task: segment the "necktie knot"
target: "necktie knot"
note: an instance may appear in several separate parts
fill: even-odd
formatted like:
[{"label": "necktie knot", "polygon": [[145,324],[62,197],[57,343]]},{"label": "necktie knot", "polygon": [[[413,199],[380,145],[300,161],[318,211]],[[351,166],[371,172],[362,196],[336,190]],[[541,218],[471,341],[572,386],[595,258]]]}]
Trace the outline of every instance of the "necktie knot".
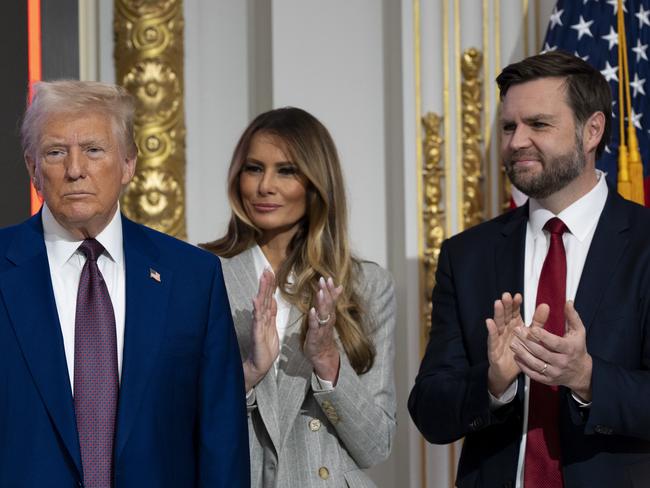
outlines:
[{"label": "necktie knot", "polygon": [[105,248],[98,241],[93,238],[84,240],[78,249],[91,261],[97,261],[98,257],[102,254]]},{"label": "necktie knot", "polygon": [[560,236],[566,232],[568,232],[568,228],[562,220],[556,217],[552,217],[554,218],[549,219],[544,226],[544,229],[548,231],[551,235],[560,235]]}]

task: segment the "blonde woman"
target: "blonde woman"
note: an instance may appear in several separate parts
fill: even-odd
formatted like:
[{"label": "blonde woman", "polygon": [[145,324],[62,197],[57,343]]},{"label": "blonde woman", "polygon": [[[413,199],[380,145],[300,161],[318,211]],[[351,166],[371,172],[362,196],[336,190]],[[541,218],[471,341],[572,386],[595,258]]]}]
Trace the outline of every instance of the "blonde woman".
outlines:
[{"label": "blonde woman", "polygon": [[338,155],[328,131],[314,116],[297,108],[281,108],[259,115],[243,133],[234,151],[228,177],[228,194],[233,214],[225,237],[203,246],[220,256],[243,362],[249,412],[252,487],[306,488],[320,486],[362,487],[376,486],[362,470],[388,458],[395,429],[395,398],[393,374],[395,311],[393,284],[390,275],[376,264],[359,260],[352,256],[348,244],[346,199]]}]

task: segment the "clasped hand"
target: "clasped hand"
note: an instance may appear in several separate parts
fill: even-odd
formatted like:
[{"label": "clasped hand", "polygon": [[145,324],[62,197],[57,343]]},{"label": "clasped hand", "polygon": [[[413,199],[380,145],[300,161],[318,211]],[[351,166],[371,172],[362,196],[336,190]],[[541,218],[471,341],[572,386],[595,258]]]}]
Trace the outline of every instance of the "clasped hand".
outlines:
[{"label": "clasped hand", "polygon": [[581,399],[586,402],[591,401],[591,385],[592,359],[586,349],[586,331],[572,301],[566,302],[564,311],[566,322],[565,334],[562,338],[543,329],[549,316],[549,306],[541,303],[535,310],[530,327],[525,327],[520,311],[522,299],[519,293],[513,297],[508,293],[504,293],[500,300],[496,300],[494,306],[494,318],[485,320],[488,330],[488,388],[495,397],[499,397],[515,379],[518,373],[522,372],[534,380],[547,385],[561,385],[569,388]]}]

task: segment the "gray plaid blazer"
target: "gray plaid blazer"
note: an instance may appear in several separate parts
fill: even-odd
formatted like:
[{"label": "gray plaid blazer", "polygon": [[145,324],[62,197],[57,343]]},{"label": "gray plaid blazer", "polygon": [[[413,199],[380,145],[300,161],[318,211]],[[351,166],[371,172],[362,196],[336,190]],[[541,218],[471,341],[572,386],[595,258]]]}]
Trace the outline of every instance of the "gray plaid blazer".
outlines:
[{"label": "gray plaid blazer", "polygon": [[[255,404],[249,408],[248,419],[251,462],[251,483],[254,488],[305,488],[326,486],[360,488],[376,486],[362,470],[385,460],[390,452],[396,424],[395,417],[396,405],[393,368],[394,358],[395,304],[393,281],[389,273],[374,263],[363,262],[357,282],[369,322],[372,326],[371,334],[376,350],[375,366],[368,372],[360,376],[352,369],[342,349],[339,377],[336,387],[330,391],[321,391],[310,362],[301,352],[300,333],[303,316],[297,308],[290,309],[289,326],[282,344],[277,377],[272,369],[255,388]],[[229,259],[222,259],[223,271],[242,359],[249,354],[252,304],[258,285],[251,249]]]}]

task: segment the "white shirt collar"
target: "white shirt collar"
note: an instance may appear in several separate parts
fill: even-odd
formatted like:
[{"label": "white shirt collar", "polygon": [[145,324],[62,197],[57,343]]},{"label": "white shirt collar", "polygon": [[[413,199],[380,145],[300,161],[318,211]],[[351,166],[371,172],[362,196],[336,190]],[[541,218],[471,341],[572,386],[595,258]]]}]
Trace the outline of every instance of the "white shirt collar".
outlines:
[{"label": "white shirt collar", "polygon": [[[44,232],[44,237],[48,250],[48,258],[56,267],[60,267],[66,264],[70,258],[74,255],[83,240],[79,240],[70,234],[55,218],[46,203],[43,203],[42,220]],[[105,254],[116,264],[122,266],[124,261],[122,226],[120,209],[118,201],[117,210],[109,223],[95,238],[105,248]]]},{"label": "white shirt collar", "polygon": [[[581,241],[585,238],[598,222],[606,201],[608,193],[608,188],[606,182],[605,174],[599,170],[596,170],[598,181],[596,185],[586,194],[557,215],[565,224],[568,228],[571,234]],[[529,224],[534,236],[540,235],[544,226],[549,219],[556,216],[551,212],[542,207],[538,201],[531,198],[529,201]]]}]

